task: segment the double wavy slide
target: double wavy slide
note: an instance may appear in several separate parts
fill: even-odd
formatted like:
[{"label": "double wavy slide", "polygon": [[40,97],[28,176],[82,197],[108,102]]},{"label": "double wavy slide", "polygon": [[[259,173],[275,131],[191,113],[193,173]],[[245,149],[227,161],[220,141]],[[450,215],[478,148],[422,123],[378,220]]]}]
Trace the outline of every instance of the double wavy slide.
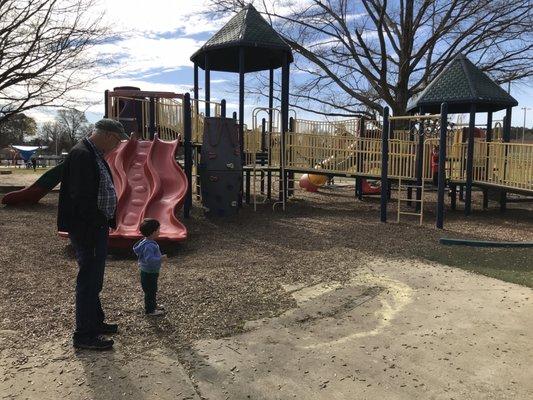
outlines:
[{"label": "double wavy slide", "polygon": [[110,241],[117,244],[125,240],[130,241],[141,237],[138,227],[143,218],[155,218],[161,223],[159,240],[168,241],[181,241],[187,238],[187,228],[177,219],[176,215],[183,204],[187,188],[187,179],[185,173],[175,161],[174,157],[178,144],[177,140],[169,142],[159,140],[157,136],[153,141],[140,141],[132,139],[121,143],[117,149],[108,155],[107,159],[112,172],[118,199],[117,212],[117,229],[110,232]]},{"label": "double wavy slide", "polygon": [[[178,144],[177,140],[168,142],[160,140],[156,137],[153,141],[140,141],[133,139],[122,142],[107,158],[113,177],[118,200],[117,209],[117,229],[110,231],[109,245],[113,247],[122,247],[141,237],[138,227],[143,218],[155,218],[161,223],[159,240],[166,241],[184,241],[187,237],[187,228],[177,219],[176,215],[183,204],[188,186],[185,173],[176,162],[174,157]],[[53,169],[54,173],[46,179],[46,184],[42,184],[38,181],[30,187],[14,192],[6,194],[2,200],[4,204],[14,205],[35,203],[60,182],[62,173],[62,164]]]}]

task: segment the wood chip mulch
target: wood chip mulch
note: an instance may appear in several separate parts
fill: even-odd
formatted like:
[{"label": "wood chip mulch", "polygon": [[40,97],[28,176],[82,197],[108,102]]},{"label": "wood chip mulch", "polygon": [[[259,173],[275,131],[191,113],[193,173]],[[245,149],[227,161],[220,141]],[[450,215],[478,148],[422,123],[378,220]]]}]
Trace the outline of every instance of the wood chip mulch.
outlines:
[{"label": "wood chip mulch", "polygon": [[[247,205],[235,219],[207,220],[196,203],[191,220],[185,221],[190,232],[187,242],[165,249],[170,256],[162,270],[159,283],[159,302],[165,305],[167,316],[160,319],[148,319],[143,314],[143,298],[135,259],[131,251],[111,253],[108,261],[102,301],[109,320],[118,322],[121,328],[120,341],[126,352],[135,353],[138,349],[165,345],[177,350],[186,349],[194,340],[232,335],[242,331],[246,321],[275,316],[294,306],[295,302],[282,285],[314,283],[345,280],[371,256],[406,259],[424,257],[424,251],[439,247],[438,240],[442,236],[479,238],[501,240],[533,240],[533,215],[530,205],[511,205],[507,213],[500,215],[495,202],[488,211],[481,211],[479,194],[475,196],[475,214],[465,219],[461,211],[447,212],[445,233],[434,228],[434,194],[429,192],[426,206],[425,223],[422,227],[408,218],[400,224],[379,222],[379,198],[370,198],[360,202],[353,199],[353,186],[324,188],[318,195],[298,192],[285,211],[272,211],[272,205],[260,205],[257,212]],[[35,206],[0,208],[0,273],[2,277],[0,311],[0,331],[16,333],[4,336],[0,349],[7,352],[30,347],[34,344],[58,337],[70,340],[74,319],[74,290],[77,267],[67,241],[56,236],[55,222],[58,193],[51,193]],[[395,221],[395,201],[389,206],[389,219]],[[525,252],[522,257],[531,257],[532,253]]]}]

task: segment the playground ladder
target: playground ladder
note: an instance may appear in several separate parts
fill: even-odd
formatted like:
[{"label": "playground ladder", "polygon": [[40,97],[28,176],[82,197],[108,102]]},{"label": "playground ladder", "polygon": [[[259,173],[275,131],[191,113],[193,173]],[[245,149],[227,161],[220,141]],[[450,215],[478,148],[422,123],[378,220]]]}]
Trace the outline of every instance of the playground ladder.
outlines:
[{"label": "playground ladder", "polygon": [[[250,172],[250,178],[251,182],[250,186],[252,191],[251,197],[254,207],[254,211],[257,211],[257,204],[265,204],[267,201],[268,167],[262,170],[261,166],[254,166]],[[270,170],[271,176],[271,190],[272,198],[279,198],[280,194],[279,188],[280,184],[280,179],[277,175],[275,170]],[[275,201],[273,204],[273,210],[275,210],[276,205],[282,205],[285,210],[284,202],[280,201]],[[259,186],[260,188],[262,182],[264,187],[264,192],[257,191]]]},{"label": "playground ladder", "polygon": [[195,183],[196,199],[199,200],[201,199],[201,192],[200,175],[199,168],[200,158],[199,147],[195,146],[193,148],[193,163],[195,171],[194,170]]},{"label": "playground ladder", "polygon": [[[401,215],[410,215],[419,217],[419,223],[421,226],[423,222],[424,190],[424,184],[420,185],[404,185],[400,179],[398,183],[398,190],[397,217],[397,221],[399,224]],[[420,212],[412,212],[402,211],[401,208],[402,202],[409,202],[420,203]],[[412,199],[404,198],[402,196],[402,191],[407,191],[409,188],[414,189],[420,189],[421,195],[420,201],[416,198]]]}]

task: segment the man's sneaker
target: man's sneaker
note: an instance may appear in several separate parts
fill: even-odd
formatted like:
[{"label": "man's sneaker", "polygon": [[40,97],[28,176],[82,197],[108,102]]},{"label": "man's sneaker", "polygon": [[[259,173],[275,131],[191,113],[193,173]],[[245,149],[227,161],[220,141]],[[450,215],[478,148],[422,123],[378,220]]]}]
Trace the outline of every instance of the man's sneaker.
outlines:
[{"label": "man's sneaker", "polygon": [[107,350],[111,349],[114,343],[113,339],[108,339],[102,336],[94,336],[96,337],[74,339],[73,346],[77,349],[100,350]]},{"label": "man's sneaker", "polygon": [[113,334],[118,333],[118,324],[114,324],[102,323],[99,333],[104,334]]},{"label": "man's sneaker", "polygon": [[160,304],[159,303],[156,307],[156,309],[162,310],[166,310],[165,309],[164,305]]},{"label": "man's sneaker", "polygon": [[159,309],[156,308],[153,312],[149,313],[146,313],[147,316],[162,316],[166,313],[164,312],[166,311]]}]

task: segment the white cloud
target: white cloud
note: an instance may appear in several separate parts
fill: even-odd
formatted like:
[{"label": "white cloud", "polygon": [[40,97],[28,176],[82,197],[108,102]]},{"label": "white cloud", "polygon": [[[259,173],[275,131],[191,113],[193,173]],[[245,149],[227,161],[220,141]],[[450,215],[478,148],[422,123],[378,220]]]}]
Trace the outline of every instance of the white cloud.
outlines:
[{"label": "white cloud", "polygon": [[210,20],[200,13],[206,10],[206,2],[201,0],[102,0],[95,12],[104,12],[104,22],[112,26],[115,31],[128,31],[157,33],[172,32],[180,30],[189,35],[204,32],[211,32],[220,28],[222,21],[218,20]]},{"label": "white cloud", "polygon": [[[221,27],[226,21],[220,19],[212,21],[200,12],[205,10],[204,0],[100,0],[96,7],[88,12],[95,17],[103,14],[102,23],[110,27],[117,36],[117,40],[97,46],[91,50],[89,57],[98,57],[114,61],[113,65],[105,67],[99,71],[83,71],[78,74],[78,79],[90,79],[88,72],[99,76],[93,79],[93,83],[84,89],[70,92],[68,97],[74,99],[72,106],[91,113],[102,113],[104,90],[119,86],[137,86],[144,90],[180,92],[188,91],[192,85],[182,85],[167,83],[154,83],[150,80],[162,73],[175,71],[187,67],[191,67],[190,56],[203,45],[204,40],[193,39],[190,35],[207,32],[206,38]],[[57,108],[43,107],[29,113],[40,123],[53,119]],[[213,80],[216,85],[224,80]]]},{"label": "white cloud", "polygon": [[204,43],[193,39],[184,37],[170,38],[161,38],[145,37],[140,36],[133,37],[99,46],[93,50],[112,59],[115,58],[119,63],[114,74],[118,76],[130,76],[155,70],[174,70],[186,66],[191,66],[190,56]]},{"label": "white cloud", "polygon": [[28,116],[34,118],[37,123],[40,124],[53,121],[56,115],[57,109],[50,107],[42,107],[29,110],[24,113]]}]

